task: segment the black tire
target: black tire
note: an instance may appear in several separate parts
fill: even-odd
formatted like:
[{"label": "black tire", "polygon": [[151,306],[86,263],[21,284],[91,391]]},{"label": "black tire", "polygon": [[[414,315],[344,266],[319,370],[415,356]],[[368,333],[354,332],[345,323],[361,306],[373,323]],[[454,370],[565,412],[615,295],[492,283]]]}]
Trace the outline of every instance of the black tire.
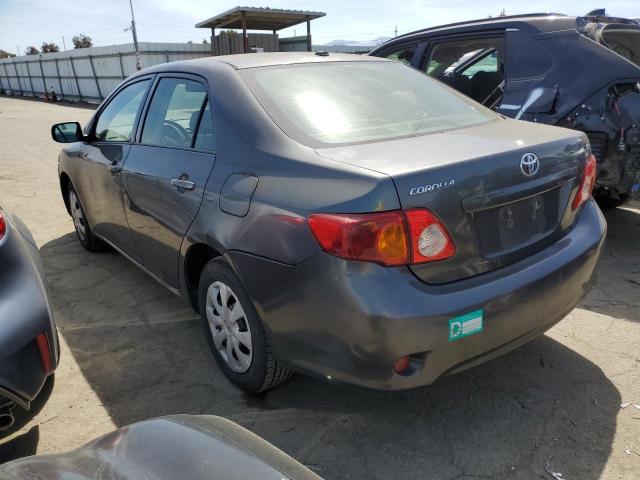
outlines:
[{"label": "black tire", "polygon": [[620,193],[614,196],[611,192],[603,191],[595,194],[594,197],[597,203],[602,210],[607,210],[616,208],[622,205],[627,202],[630,198],[629,194]]},{"label": "black tire", "polygon": [[[271,389],[284,382],[292,376],[293,372],[285,368],[274,358],[270,342],[254,306],[240,281],[230,266],[221,258],[217,258],[210,261],[202,271],[199,284],[199,308],[205,333],[212,353],[218,365],[227,378],[234,384],[248,393],[255,394]],[[231,369],[215,346],[206,311],[207,290],[215,282],[222,282],[231,288],[241,305],[251,334],[252,350],[252,357],[250,366],[245,372],[239,373]]]},{"label": "black tire", "polygon": [[[74,222],[74,228],[76,232],[76,235],[80,243],[87,251],[94,252],[98,252],[103,250],[106,248],[106,244],[101,240],[94,236],[92,232],[86,217],[85,211],[79,196],[74,187],[70,183],[67,194],[68,198],[70,213]],[[76,224],[73,214],[73,208],[78,208],[82,214],[84,230],[83,233]],[[73,203],[73,199],[75,196],[75,206]]]}]

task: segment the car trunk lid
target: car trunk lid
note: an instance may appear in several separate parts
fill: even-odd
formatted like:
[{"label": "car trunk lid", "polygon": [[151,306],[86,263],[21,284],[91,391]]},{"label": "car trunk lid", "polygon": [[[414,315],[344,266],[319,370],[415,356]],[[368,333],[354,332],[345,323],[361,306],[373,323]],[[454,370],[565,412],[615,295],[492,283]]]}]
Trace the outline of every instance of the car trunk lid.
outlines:
[{"label": "car trunk lid", "polygon": [[[446,283],[496,269],[532,254],[559,239],[567,232],[574,220],[571,204],[587,154],[585,135],[580,132],[509,120],[500,119],[483,125],[464,129],[389,141],[319,149],[318,153],[324,157],[384,173],[393,178],[403,210],[425,207],[436,214],[446,226],[456,247],[456,254],[449,259],[410,266],[420,279],[430,283]],[[522,159],[532,160],[538,157],[539,169],[533,175],[524,175],[521,166]]]}]

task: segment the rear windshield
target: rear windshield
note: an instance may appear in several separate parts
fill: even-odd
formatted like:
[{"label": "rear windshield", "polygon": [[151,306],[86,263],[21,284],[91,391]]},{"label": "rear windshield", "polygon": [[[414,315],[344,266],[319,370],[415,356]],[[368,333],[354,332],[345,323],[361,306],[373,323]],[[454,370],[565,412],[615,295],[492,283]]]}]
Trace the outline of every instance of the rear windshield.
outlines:
[{"label": "rear windshield", "polygon": [[376,141],[424,134],[482,124],[498,118],[496,114],[414,69],[395,62],[325,62],[304,64],[246,69],[239,72],[262,105],[274,120],[289,136],[304,144],[341,144]]}]

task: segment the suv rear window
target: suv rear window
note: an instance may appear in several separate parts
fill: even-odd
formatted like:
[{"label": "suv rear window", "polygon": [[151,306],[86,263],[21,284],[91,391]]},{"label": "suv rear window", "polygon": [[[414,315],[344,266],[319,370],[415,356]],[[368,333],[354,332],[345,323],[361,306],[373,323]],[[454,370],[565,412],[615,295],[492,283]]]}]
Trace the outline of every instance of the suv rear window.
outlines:
[{"label": "suv rear window", "polygon": [[239,72],[267,112],[287,134],[301,143],[311,145],[342,144],[386,140],[472,126],[488,122],[499,117],[490,111],[414,69],[395,62],[325,62],[247,69]]}]

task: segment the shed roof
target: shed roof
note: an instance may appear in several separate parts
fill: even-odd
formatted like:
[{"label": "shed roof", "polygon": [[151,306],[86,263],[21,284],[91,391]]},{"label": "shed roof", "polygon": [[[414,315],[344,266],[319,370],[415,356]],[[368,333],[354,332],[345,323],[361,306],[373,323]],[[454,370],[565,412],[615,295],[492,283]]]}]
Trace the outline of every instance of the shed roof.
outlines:
[{"label": "shed roof", "polygon": [[196,28],[222,28],[239,29],[243,28],[242,21],[242,14],[244,13],[246,20],[246,28],[253,30],[279,30],[299,24],[304,22],[308,19],[312,20],[327,15],[323,12],[279,9],[252,7],[242,7],[238,6],[195,25]]}]

